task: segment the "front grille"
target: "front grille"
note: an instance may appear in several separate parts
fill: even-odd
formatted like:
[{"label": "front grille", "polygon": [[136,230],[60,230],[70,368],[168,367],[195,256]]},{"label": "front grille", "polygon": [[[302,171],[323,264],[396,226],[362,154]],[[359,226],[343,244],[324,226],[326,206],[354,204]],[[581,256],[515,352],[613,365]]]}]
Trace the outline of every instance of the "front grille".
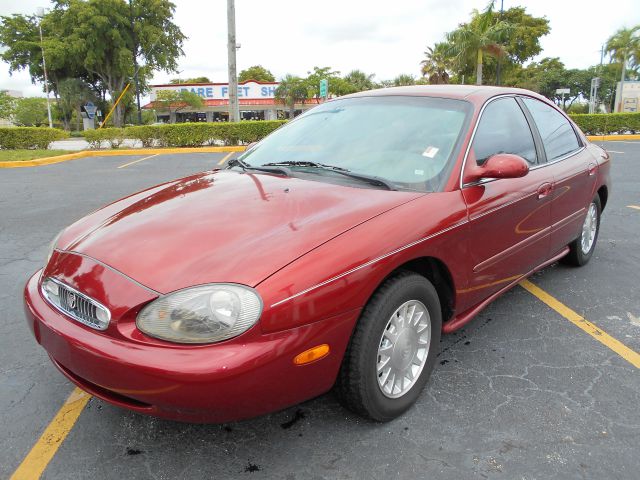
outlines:
[{"label": "front grille", "polygon": [[98,302],[67,285],[55,279],[48,277],[42,283],[42,291],[46,299],[57,309],[81,323],[95,329],[104,330],[108,327],[110,316],[109,310]]}]

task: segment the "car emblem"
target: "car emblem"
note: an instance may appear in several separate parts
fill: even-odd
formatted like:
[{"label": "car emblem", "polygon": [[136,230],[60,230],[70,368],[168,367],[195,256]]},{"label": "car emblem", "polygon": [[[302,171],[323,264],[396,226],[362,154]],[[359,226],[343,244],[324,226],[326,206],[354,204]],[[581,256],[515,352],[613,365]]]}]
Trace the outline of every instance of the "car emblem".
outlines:
[{"label": "car emblem", "polygon": [[71,293],[68,296],[68,301],[67,299],[68,306],[70,309],[74,309],[76,305],[76,295]]}]

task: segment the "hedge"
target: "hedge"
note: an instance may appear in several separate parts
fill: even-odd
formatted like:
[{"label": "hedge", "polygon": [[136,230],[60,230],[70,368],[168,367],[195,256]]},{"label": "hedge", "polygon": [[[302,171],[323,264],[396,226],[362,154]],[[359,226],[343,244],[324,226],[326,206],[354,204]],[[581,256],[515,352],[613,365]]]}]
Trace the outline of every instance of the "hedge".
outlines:
[{"label": "hedge", "polygon": [[571,114],[570,116],[585,134],[590,135],[602,135],[618,133],[620,134],[640,132],[640,112],[638,113],[620,113],[598,114]]},{"label": "hedge", "polygon": [[55,128],[41,127],[2,127],[0,130],[0,149],[47,149],[51,142],[69,137],[69,133]]},{"label": "hedge", "polygon": [[113,149],[119,147],[125,138],[141,141],[143,147],[161,146],[166,147],[195,147],[207,145],[229,145],[248,144],[260,140],[286,122],[284,121],[244,121],[237,123],[229,123],[225,122],[215,123],[189,123],[141,126],[132,126],[124,129],[112,128],[105,128],[85,132],[85,137],[89,144],[90,148],[101,148],[106,141]]},{"label": "hedge", "polygon": [[125,138],[125,131],[121,128],[104,128],[100,129],[87,130],[84,132],[85,140],[89,143],[89,147],[93,149],[101,148],[103,142],[107,142],[111,148],[118,148],[123,142]]}]

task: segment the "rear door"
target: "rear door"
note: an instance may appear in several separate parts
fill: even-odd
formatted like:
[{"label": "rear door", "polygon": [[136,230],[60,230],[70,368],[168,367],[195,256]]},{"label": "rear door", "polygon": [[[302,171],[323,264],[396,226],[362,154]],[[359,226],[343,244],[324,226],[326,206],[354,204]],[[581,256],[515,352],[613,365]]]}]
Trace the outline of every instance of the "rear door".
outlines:
[{"label": "rear door", "polygon": [[531,171],[522,178],[508,179],[490,179],[466,184],[463,173],[462,192],[468,208],[469,224],[468,256],[469,260],[469,285],[458,293],[462,304],[469,307],[476,304],[528,272],[549,258],[550,204],[552,178],[546,169],[536,169],[540,155],[529,123],[520,105],[512,95],[491,100],[484,108],[465,163],[464,173],[469,173],[475,165],[481,165],[491,156],[498,153],[512,153],[523,157],[529,164]]},{"label": "rear door", "polygon": [[539,100],[528,97],[522,97],[523,104],[530,113],[539,133],[546,157],[546,164],[539,169],[549,171],[549,175],[553,177],[553,195],[551,207],[551,217],[550,252],[554,255],[579,236],[586,212],[586,208],[593,197],[597,174],[597,165],[595,160],[587,150],[569,122],[562,113]]}]

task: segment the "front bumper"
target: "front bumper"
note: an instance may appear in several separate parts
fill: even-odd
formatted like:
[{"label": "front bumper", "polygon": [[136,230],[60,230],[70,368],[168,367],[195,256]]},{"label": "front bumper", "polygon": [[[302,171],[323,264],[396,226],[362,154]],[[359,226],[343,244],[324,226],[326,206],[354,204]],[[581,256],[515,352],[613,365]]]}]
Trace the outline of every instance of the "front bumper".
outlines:
[{"label": "front bumper", "polygon": [[[37,272],[28,281],[24,294],[27,321],[36,338],[62,373],[82,389],[112,404],[142,413],[181,421],[221,423],[252,417],[282,409],[324,393],[332,387],[359,311],[353,311],[297,328],[275,333],[265,334],[254,328],[237,338],[214,345],[196,346],[147,344],[95,331],[69,318],[49,305],[41,295],[38,284],[41,272]],[[330,345],[331,353],[320,361],[303,366],[293,365],[293,358],[298,354],[323,342]]]}]

